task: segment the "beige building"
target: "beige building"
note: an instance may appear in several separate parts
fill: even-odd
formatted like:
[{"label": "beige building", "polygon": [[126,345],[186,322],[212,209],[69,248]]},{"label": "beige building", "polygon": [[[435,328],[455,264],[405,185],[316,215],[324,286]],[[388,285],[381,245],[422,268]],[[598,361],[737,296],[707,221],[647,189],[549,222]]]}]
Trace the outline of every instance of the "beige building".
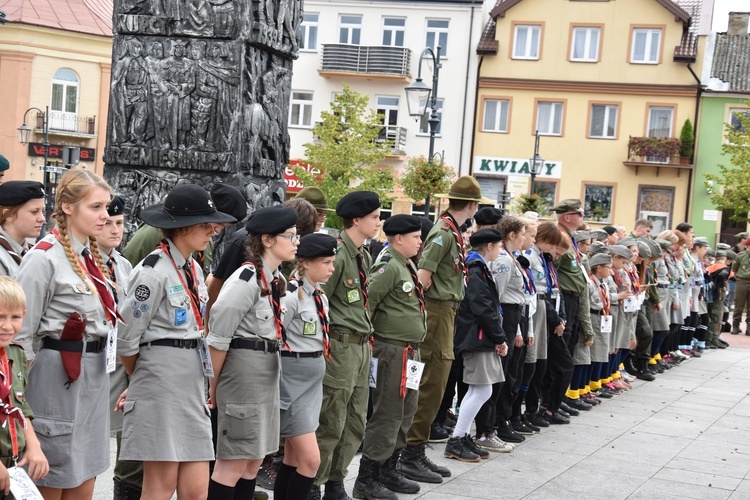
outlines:
[{"label": "beige building", "polygon": [[[29,179],[43,181],[44,136],[43,131],[43,117],[33,110],[27,113],[25,123],[32,129],[28,146],[20,145],[18,130],[28,109],[34,107],[44,111],[49,106],[48,132],[50,147],[48,153],[50,165],[62,166],[62,154],[65,146],[80,147],[80,162],[77,167],[103,172],[102,155],[106,137],[106,122],[109,91],[112,42],[112,0],[49,0],[41,3],[28,0],[0,0],[0,9],[7,15],[7,23],[0,27],[0,83],[4,104],[0,109],[0,152],[9,159],[11,166],[4,179]],[[51,175],[52,184],[56,183],[56,173]]]},{"label": "beige building", "polygon": [[[700,59],[710,18],[701,17],[701,0],[557,1],[523,0],[499,0],[477,48],[481,56],[472,170],[490,197],[506,190],[517,197],[530,191],[529,159],[535,154],[535,133],[539,132],[538,153],[546,161],[534,184],[534,191],[547,199],[549,205],[564,198],[584,199],[587,221],[596,227],[616,222],[631,227],[637,218],[651,218],[657,230],[688,220],[689,194],[693,180],[692,158],[680,161],[679,153],[661,150],[648,154],[630,147],[648,143],[647,138],[676,138],[686,120],[695,122],[700,83],[694,67],[701,68]],[[668,141],[652,141],[666,146]]]}]

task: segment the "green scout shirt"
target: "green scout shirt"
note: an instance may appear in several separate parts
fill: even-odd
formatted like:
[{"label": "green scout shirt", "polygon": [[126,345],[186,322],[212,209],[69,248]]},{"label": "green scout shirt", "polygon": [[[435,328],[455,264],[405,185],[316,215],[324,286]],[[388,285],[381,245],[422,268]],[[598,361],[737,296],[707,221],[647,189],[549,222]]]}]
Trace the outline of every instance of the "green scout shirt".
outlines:
[{"label": "green scout shirt", "polygon": [[[369,310],[364,309],[364,299],[361,290],[359,270],[357,264],[357,254],[359,250],[345,231],[342,231],[334,264],[334,271],[332,276],[322,288],[329,299],[331,328],[339,333],[366,336],[372,335],[372,327]],[[369,252],[364,248],[362,252],[365,273],[369,272],[372,262]]]},{"label": "green scout shirt", "polygon": [[[12,344],[4,348],[10,364],[12,375],[11,397],[13,406],[19,408],[23,414],[28,419],[33,419],[34,415],[32,410],[26,399],[25,394],[28,372],[28,362],[23,350],[20,346]],[[10,427],[7,425],[0,428],[0,460],[8,464],[13,455],[10,431]],[[26,438],[23,427],[20,421],[16,419],[10,419],[15,424],[17,431],[18,447],[20,455],[25,450]]]},{"label": "green scout shirt", "polygon": [[[135,267],[158,246],[163,237],[163,233],[158,229],[145,224],[141,224],[136,232],[129,241],[122,252],[126,259]],[[203,254],[202,262],[198,257],[198,252],[194,252],[193,256],[203,269],[204,278],[208,276],[212,268],[213,240],[209,242]]]},{"label": "green scout shirt", "polygon": [[417,297],[414,283],[408,266],[412,265],[406,258],[393,248],[389,246],[374,265],[371,275],[368,289],[369,293],[369,303],[373,314],[372,321],[375,335],[383,338],[416,343],[422,342],[426,333],[426,314],[420,310],[420,305]]},{"label": "green scout shirt", "polygon": [[439,301],[450,301],[461,302],[464,297],[464,283],[462,270],[457,267],[459,260],[459,253],[455,237],[447,223],[440,221],[430,231],[424,244],[424,250],[418,267],[432,272],[432,284],[425,294],[426,298]]},{"label": "green scout shirt", "polygon": [[732,266],[732,270],[735,274],[736,278],[741,279],[750,279],[750,252],[746,250],[740,253],[739,253],[737,258],[734,262]]},{"label": "green scout shirt", "polygon": [[557,270],[560,289],[565,292],[571,293],[575,295],[579,295],[587,291],[587,282],[584,273],[576,258],[576,251],[572,239],[571,232],[561,224],[560,227],[567,235],[570,243],[570,247],[566,253],[562,255],[554,262]]}]

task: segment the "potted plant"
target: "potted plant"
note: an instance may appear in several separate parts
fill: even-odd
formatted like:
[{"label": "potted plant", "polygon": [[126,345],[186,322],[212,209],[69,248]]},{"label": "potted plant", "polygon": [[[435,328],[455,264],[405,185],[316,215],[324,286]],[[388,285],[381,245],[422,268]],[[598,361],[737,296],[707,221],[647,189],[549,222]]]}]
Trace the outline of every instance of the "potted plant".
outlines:
[{"label": "potted plant", "polygon": [[645,161],[665,163],[669,161],[670,158],[679,154],[681,143],[679,139],[675,138],[641,137],[630,137],[628,145],[630,156],[642,157]]},{"label": "potted plant", "polygon": [[681,130],[680,139],[681,144],[680,147],[680,162],[685,165],[690,164],[691,157],[693,156],[694,138],[694,130],[690,120],[686,119]]}]

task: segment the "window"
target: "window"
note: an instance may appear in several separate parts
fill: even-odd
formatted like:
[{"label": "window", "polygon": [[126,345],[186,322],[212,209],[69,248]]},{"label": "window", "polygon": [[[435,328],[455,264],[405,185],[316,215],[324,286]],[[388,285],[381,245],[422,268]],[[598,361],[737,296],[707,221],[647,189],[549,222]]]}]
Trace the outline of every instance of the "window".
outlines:
[{"label": "window", "polygon": [[649,106],[648,127],[647,136],[650,137],[664,138],[672,136],[672,129],[674,109],[673,107]]},{"label": "window", "polygon": [[289,125],[293,127],[303,127],[307,128],[312,126],[312,107],[313,93],[309,92],[293,91],[291,100]]},{"label": "window", "polygon": [[484,101],[484,110],[483,131],[488,132],[497,132],[508,133],[509,100],[488,99]]},{"label": "window", "polygon": [[516,25],[514,32],[513,55],[513,59],[531,59],[535,60],[539,59],[541,32],[541,26],[537,25]]},{"label": "window", "polygon": [[77,112],[79,81],[77,76],[72,70],[63,68],[56,71],[52,78],[49,128],[57,130],[68,130],[75,131],[77,127]]},{"label": "window", "polygon": [[640,219],[646,219],[652,222],[653,226],[651,234],[657,234],[671,227],[671,222],[673,210],[675,187],[653,186],[639,185],[638,204],[636,217]]},{"label": "window", "polygon": [[536,130],[538,130],[540,135],[562,135],[563,103],[559,102],[540,102],[537,103],[537,113]]},{"label": "window", "polygon": [[405,18],[393,18],[387,17],[383,19],[383,39],[382,44],[385,46],[393,46],[402,47],[404,46],[405,24]]},{"label": "window", "polygon": [[[431,113],[431,108],[427,107],[425,114],[420,120],[419,134],[429,134],[430,132],[429,125],[428,121]],[[442,121],[443,99],[440,98],[436,99],[436,104],[437,116],[439,121],[436,127],[435,134],[439,136],[441,133]]]},{"label": "window", "polygon": [[659,62],[661,31],[660,29],[634,29],[632,39],[631,58],[630,63],[656,64]]},{"label": "window", "polygon": [[600,27],[573,27],[570,60],[580,62],[597,62],[599,58]]},{"label": "window", "polygon": [[381,119],[384,126],[379,135],[379,140],[389,140],[394,141],[397,139],[398,131],[398,121],[399,97],[379,96],[377,100],[376,112]]},{"label": "window", "polygon": [[300,50],[314,51],[317,50],[318,20],[319,14],[317,13],[305,13],[303,20],[300,26],[301,32],[301,41]]},{"label": "window", "polygon": [[539,195],[543,202],[543,210],[538,214],[543,217],[549,217],[552,212],[552,208],[555,203],[557,187],[557,181],[545,180],[541,180],[538,178],[534,180],[533,194]]},{"label": "window", "polygon": [[362,16],[345,15],[341,15],[339,19],[339,43],[344,44],[348,44],[359,45],[360,43]]},{"label": "window", "polygon": [[446,57],[449,26],[449,20],[427,19],[426,40],[425,45],[436,51],[439,45],[441,48],[441,56],[442,58]]},{"label": "window", "polygon": [[590,138],[595,138],[614,139],[617,135],[617,121],[618,105],[593,104],[591,108],[589,135]]},{"label": "window", "polygon": [[745,128],[744,129],[743,120],[746,124],[748,119],[750,119],[750,111],[746,109],[738,109],[734,108],[730,110],[730,118],[729,123],[732,129],[736,132],[743,132]]},{"label": "window", "polygon": [[585,213],[584,218],[588,221],[608,224],[612,222],[612,211],[615,187],[614,185],[593,184],[584,184],[584,209]]},{"label": "window", "polygon": [[[417,216],[425,216],[425,207],[424,203],[411,203],[411,209],[410,214]],[[434,203],[430,205],[429,216],[430,220],[435,220],[437,214],[436,211],[437,206]]]}]

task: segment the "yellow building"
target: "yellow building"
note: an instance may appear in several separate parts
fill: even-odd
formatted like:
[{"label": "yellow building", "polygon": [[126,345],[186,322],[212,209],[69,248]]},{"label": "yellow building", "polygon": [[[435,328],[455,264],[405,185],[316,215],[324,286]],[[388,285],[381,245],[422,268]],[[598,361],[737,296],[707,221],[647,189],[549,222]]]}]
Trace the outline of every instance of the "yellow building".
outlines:
[{"label": "yellow building", "polygon": [[[0,0],[0,10],[7,15],[7,23],[0,27],[0,87],[3,97],[3,105],[0,109],[0,152],[9,159],[11,166],[4,179],[30,179],[42,182],[44,150],[43,118],[35,111],[27,113],[25,122],[32,130],[28,146],[19,143],[18,127],[24,122],[24,115],[32,106],[44,111],[49,107],[49,164],[62,166],[62,154],[65,146],[80,147],[80,168],[92,169],[101,174],[103,167],[102,155],[106,137],[107,107],[109,92],[112,43],[112,0],[49,0],[42,4],[28,0]],[[56,179],[53,173],[50,182],[55,183]]]},{"label": "yellow building", "polygon": [[[535,132],[539,132],[538,153],[545,161],[533,190],[548,199],[548,204],[567,198],[579,198],[585,201],[586,219],[594,227],[616,223],[631,227],[637,218],[650,218],[657,230],[688,220],[688,206],[693,166],[680,164],[679,152],[640,155],[629,148],[630,138],[654,137],[661,138],[678,137],[686,118],[694,124],[700,82],[692,71],[705,37],[698,37],[701,0],[666,0],[591,1],[579,0],[500,0],[491,13],[492,20],[486,27],[478,47],[480,63],[472,170],[490,196],[507,190],[517,197],[530,191],[529,160],[535,153]],[[659,141],[663,148],[670,145],[665,141]]]}]

